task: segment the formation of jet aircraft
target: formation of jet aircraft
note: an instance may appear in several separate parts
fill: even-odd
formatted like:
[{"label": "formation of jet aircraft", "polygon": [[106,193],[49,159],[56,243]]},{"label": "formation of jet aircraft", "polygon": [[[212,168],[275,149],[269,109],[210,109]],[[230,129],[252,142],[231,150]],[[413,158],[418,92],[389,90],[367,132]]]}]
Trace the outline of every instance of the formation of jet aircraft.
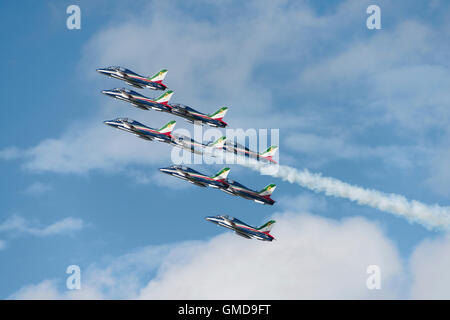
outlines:
[{"label": "formation of jet aircraft", "polygon": [[[141,89],[148,88],[154,90],[161,90],[165,92],[156,98],[149,98],[133,90],[125,88],[117,88],[101,91],[107,96],[127,102],[140,109],[164,112],[184,118],[188,122],[215,127],[224,128],[228,125],[222,120],[229,109],[225,106],[211,114],[202,113],[186,105],[169,102],[174,93],[171,89],[166,91],[168,86],[162,83],[167,73],[166,68],[150,77],[140,75],[126,68],[116,66],[96,69],[98,73],[121,80],[134,87]],[[184,135],[172,134],[176,121],[171,121],[159,129],[149,127],[135,120],[127,118],[117,118],[103,122],[107,125],[131,133],[143,139],[150,141],[156,140],[173,145],[198,154],[203,154],[206,149],[224,151],[255,159],[259,161],[276,163],[273,157],[278,148],[277,146],[271,146],[263,153],[255,152],[240,144],[228,141],[223,137],[209,143],[198,142]],[[227,193],[263,204],[272,205],[276,202],[270,197],[277,186],[270,184],[260,191],[253,190],[233,180],[227,179],[231,168],[224,168],[212,176],[205,175],[189,167],[173,165],[159,170],[164,173],[187,181],[197,186],[216,188]],[[258,228],[253,227],[233,217],[226,215],[215,216],[206,217],[206,220],[227,228],[233,230],[236,234],[248,239],[256,239],[264,241],[271,241],[275,238],[269,234],[275,221],[271,220]]]},{"label": "formation of jet aircraft", "polygon": [[199,112],[188,106],[177,103],[173,104],[169,104],[169,101],[174,93],[173,91],[169,90],[157,98],[149,98],[133,90],[122,88],[113,88],[115,89],[103,90],[102,93],[108,96],[131,103],[133,105],[138,108],[145,110],[153,110],[166,112],[184,118],[187,122],[202,124],[202,125],[206,124],[213,127],[219,127],[223,128],[227,126],[227,122],[222,121],[229,108],[223,107],[211,114],[207,114]]},{"label": "formation of jet aircraft", "polygon": [[264,241],[271,241],[275,239],[270,233],[273,224],[277,221],[271,220],[266,223],[258,228],[253,227],[243,222],[236,218],[226,215],[218,215],[214,216],[206,217],[205,219],[220,226],[230,229],[238,235],[248,239],[256,239]]},{"label": "formation of jet aircraft", "polygon": [[224,168],[214,176],[208,176],[186,166],[174,165],[168,167],[158,169],[163,173],[168,174],[181,179],[185,180],[202,187],[212,187],[217,188],[229,194],[237,196],[263,204],[272,205],[276,202],[270,197],[277,185],[273,184],[270,184],[260,191],[255,191],[233,180],[227,179],[230,169],[231,168]]}]

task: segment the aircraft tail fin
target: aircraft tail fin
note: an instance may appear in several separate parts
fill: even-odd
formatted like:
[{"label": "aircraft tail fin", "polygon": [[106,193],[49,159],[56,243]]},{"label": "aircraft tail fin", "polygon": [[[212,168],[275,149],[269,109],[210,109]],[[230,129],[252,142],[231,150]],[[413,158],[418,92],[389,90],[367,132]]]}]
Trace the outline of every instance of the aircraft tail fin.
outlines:
[{"label": "aircraft tail fin", "polygon": [[217,174],[212,177],[215,180],[223,180],[227,179],[227,177],[230,171],[230,168],[224,168],[217,173]]},{"label": "aircraft tail fin", "polygon": [[157,130],[159,133],[167,135],[170,135],[174,128],[176,124],[176,121],[173,121],[173,120],[169,122],[161,128]]},{"label": "aircraft tail fin", "polygon": [[216,140],[217,141],[212,142],[209,146],[214,148],[221,149],[222,149],[226,141],[226,137],[224,136],[221,137]]},{"label": "aircraft tail fin", "polygon": [[270,146],[266,151],[260,154],[260,156],[268,159],[271,160],[278,149],[278,146]]},{"label": "aircraft tail fin", "polygon": [[270,196],[276,188],[276,185],[274,184],[270,184],[267,186],[258,193],[262,196],[267,196],[271,197]]},{"label": "aircraft tail fin", "polygon": [[159,103],[164,104],[168,103],[174,93],[172,90],[169,90],[164,93],[155,100],[155,102]]},{"label": "aircraft tail fin", "polygon": [[155,74],[154,76],[150,77],[149,78],[150,81],[159,83],[161,84],[165,77],[168,71],[166,69],[162,69],[162,70]]},{"label": "aircraft tail fin", "polygon": [[273,224],[277,221],[273,220],[271,220],[269,221],[261,226],[262,227],[257,228],[257,230],[262,232],[269,233],[271,230],[273,226]]},{"label": "aircraft tail fin", "polygon": [[225,116],[226,112],[227,114],[228,109],[227,107],[223,107],[221,108],[215,112],[209,115],[209,117],[215,120],[222,120]]}]

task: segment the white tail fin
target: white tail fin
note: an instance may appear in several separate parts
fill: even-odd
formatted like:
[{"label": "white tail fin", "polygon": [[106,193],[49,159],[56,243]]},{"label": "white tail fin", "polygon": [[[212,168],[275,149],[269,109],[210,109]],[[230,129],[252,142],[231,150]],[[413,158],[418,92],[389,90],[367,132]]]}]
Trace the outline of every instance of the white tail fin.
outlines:
[{"label": "white tail fin", "polygon": [[153,82],[162,83],[168,71],[165,69],[164,69],[160,71],[153,76],[148,78],[150,79],[149,80]]},{"label": "white tail fin", "polygon": [[217,111],[212,114],[209,115],[210,118],[217,120],[222,120],[226,114],[228,109],[227,107],[222,107]]},{"label": "white tail fin", "polygon": [[154,101],[158,103],[164,104],[168,103],[174,93],[174,92],[170,90],[164,93],[159,97]]},{"label": "white tail fin", "polygon": [[157,131],[162,134],[169,135],[170,135],[174,128],[176,123],[176,121],[171,121],[166,124],[166,125],[159,129]]},{"label": "white tail fin", "polygon": [[267,186],[258,193],[262,196],[270,196],[276,188],[276,185],[274,184],[270,184]]},{"label": "white tail fin", "polygon": [[266,151],[260,154],[260,156],[268,158],[272,158],[278,149],[278,146],[270,146]]},{"label": "white tail fin", "polygon": [[222,149],[226,141],[226,137],[224,136],[221,137],[209,145],[211,147],[218,149]]},{"label": "white tail fin", "polygon": [[215,176],[211,177],[215,180],[226,180],[228,175],[230,171],[230,168],[223,168],[222,170],[218,172]]},{"label": "white tail fin", "polygon": [[257,230],[262,232],[269,233],[271,230],[273,226],[273,224],[277,221],[273,220],[271,220],[269,221],[263,225],[261,227],[257,228]]}]

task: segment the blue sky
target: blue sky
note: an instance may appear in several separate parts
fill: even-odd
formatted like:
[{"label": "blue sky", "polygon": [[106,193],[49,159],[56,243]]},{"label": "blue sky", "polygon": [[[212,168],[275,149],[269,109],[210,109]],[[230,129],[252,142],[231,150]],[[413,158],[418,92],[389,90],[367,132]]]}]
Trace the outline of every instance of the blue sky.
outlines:
[{"label": "blue sky", "polygon": [[[157,169],[170,165],[170,147],[154,142],[150,143],[102,125],[104,120],[126,115],[152,127],[159,127],[173,118],[168,115],[137,110],[101,95],[99,91],[125,85],[97,74],[94,68],[119,64],[142,74],[152,74],[164,67],[169,70],[165,83],[176,92],[172,99],[208,113],[226,105],[230,109],[225,119],[233,128],[275,128],[280,130],[280,163],[300,169],[304,168],[355,185],[401,195],[428,204],[449,205],[450,85],[448,4],[442,1],[396,2],[377,1],[382,13],[382,30],[366,29],[366,8],[372,1],[250,1],[243,4],[238,1],[185,1],[164,3],[109,1],[43,2],[1,3],[2,51],[3,122],[0,149],[1,192],[0,213],[0,297],[66,297],[65,270],[71,263],[81,266],[87,289],[75,297],[125,298],[146,297],[177,297],[176,272],[194,280],[198,278],[192,271],[203,248],[217,253],[225,243],[241,252],[230,256],[227,265],[251,255],[247,250],[264,253],[272,249],[261,243],[248,243],[203,221],[204,216],[226,213],[255,226],[274,216],[280,221],[272,233],[300,245],[308,240],[302,234],[318,236],[318,244],[339,243],[327,256],[343,251],[335,261],[312,260],[311,269],[344,268],[353,245],[342,240],[347,231],[361,236],[360,243],[367,243],[367,258],[386,262],[387,288],[383,293],[349,291],[338,283],[324,297],[357,297],[426,297],[426,292],[437,292],[440,297],[450,297],[444,286],[450,279],[426,280],[428,265],[422,265],[422,256],[437,257],[433,265],[450,266],[445,249],[450,247],[446,232],[431,230],[385,212],[305,189],[298,186],[234,165],[229,177],[257,190],[272,182],[279,186],[272,196],[277,202],[272,208],[212,190],[199,188],[160,174]],[[82,30],[66,29],[66,7],[78,3],[82,13]],[[294,262],[313,251],[313,247],[284,249],[280,239],[275,252]],[[215,174],[221,165],[192,165],[201,172]],[[117,293],[127,280],[127,268],[136,269],[131,287]],[[312,228],[285,229],[282,222],[305,223]],[[310,297],[304,292],[293,291],[287,296],[285,290],[274,297]],[[111,285],[96,282],[100,273],[111,275]],[[218,297],[214,294],[199,296],[184,287],[184,297]],[[328,224],[335,224],[337,240],[329,237]],[[192,129],[192,125],[176,118],[178,128]],[[317,288],[330,274],[317,273]],[[275,265],[266,272],[282,277]],[[212,253],[207,261],[223,261]],[[124,267],[116,267],[121,260],[130,262]],[[150,90],[143,91],[146,96],[158,95]],[[366,277],[364,269],[356,278]],[[292,263],[293,271],[301,267]],[[178,269],[186,261],[186,269]]]}]

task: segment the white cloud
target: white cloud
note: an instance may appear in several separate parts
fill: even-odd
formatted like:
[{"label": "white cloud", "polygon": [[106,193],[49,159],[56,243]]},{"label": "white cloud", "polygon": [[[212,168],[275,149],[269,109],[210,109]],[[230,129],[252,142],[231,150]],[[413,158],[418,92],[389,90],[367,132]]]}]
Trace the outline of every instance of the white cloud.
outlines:
[{"label": "white cloud", "polygon": [[45,193],[51,190],[53,188],[48,184],[47,184],[37,181],[39,182],[35,182],[28,186],[23,192],[24,194],[33,195],[37,195]]},{"label": "white cloud", "polygon": [[[386,240],[378,228],[365,220],[357,218],[337,223],[307,215],[296,216],[287,214],[278,217],[278,224],[276,229],[277,241],[270,243],[259,243],[236,239],[230,234],[217,237],[206,244],[198,247],[193,255],[181,263],[176,260],[170,265],[166,265],[158,277],[149,282],[141,292],[140,298],[147,299],[271,299],[337,299],[382,297],[387,298],[395,296],[389,282],[401,270],[397,253],[390,242]],[[368,290],[365,284],[367,278],[366,267],[372,264],[379,264],[384,271],[386,290],[382,293],[378,294]],[[356,237],[361,241],[355,242]]]},{"label": "white cloud", "polygon": [[84,226],[84,222],[78,218],[68,217],[46,226],[40,226],[36,223],[31,222],[20,216],[15,215],[3,221],[0,225],[0,232],[14,232],[14,234],[20,233],[43,237],[46,236],[61,234],[69,234],[81,230]]},{"label": "white cloud", "polygon": [[432,240],[426,240],[417,247],[411,258],[411,271],[412,277],[411,298],[416,299],[450,299],[450,276],[448,271],[450,267],[450,235],[448,234]]},{"label": "white cloud", "polygon": [[372,159],[380,161],[387,165],[404,170],[415,168],[419,166],[423,166],[428,163],[424,158],[432,155],[430,148],[418,145],[392,145],[370,146],[351,142],[351,134],[335,134],[330,136],[307,133],[297,132],[285,138],[286,145],[288,149],[304,154],[311,160],[307,163],[309,167],[316,167],[322,164],[338,159],[345,159],[349,160],[362,159]]},{"label": "white cloud", "polygon": [[[10,296],[11,299],[399,299],[448,299],[450,295],[449,259],[450,239],[447,234],[431,240],[425,240],[415,248],[406,262],[402,262],[395,246],[386,236],[378,225],[363,218],[357,217],[337,221],[305,213],[302,204],[317,206],[299,199],[297,210],[277,214],[273,217],[278,221],[272,231],[277,240],[270,243],[244,239],[225,231],[206,241],[190,241],[168,245],[148,246],[109,260],[102,266],[96,263],[82,269],[81,290],[61,290],[61,284],[65,279],[45,280],[37,284],[25,286]],[[378,265],[381,271],[381,290],[368,290],[365,283],[370,274],[366,274],[368,265]]]},{"label": "white cloud", "polygon": [[71,129],[58,139],[48,139],[43,141],[36,146],[24,152],[28,159],[23,166],[28,170],[40,172],[41,171],[50,171],[60,173],[66,173],[85,174],[92,170],[99,169],[111,172],[116,172],[121,170],[128,164],[143,164],[147,165],[159,161],[169,159],[168,146],[163,145],[162,143],[145,141],[134,136],[105,126],[101,121],[98,121],[84,126]]},{"label": "white cloud", "polygon": [[16,147],[8,147],[1,150],[0,151],[0,159],[5,160],[9,160],[18,158],[21,154],[20,150]]},{"label": "white cloud", "polygon": [[[130,298],[155,299],[271,299],[332,298],[330,299],[394,298],[397,294],[394,284],[401,275],[401,263],[395,247],[385,236],[378,226],[362,218],[354,218],[341,221],[335,221],[306,214],[285,213],[274,215],[277,222],[273,232],[277,240],[270,243],[244,239],[227,232],[222,233],[207,241],[187,242],[166,246],[154,246],[141,249],[133,253],[116,259],[104,268],[89,267],[82,281],[82,289],[77,292],[59,292],[58,298]],[[50,287],[46,281],[38,285],[25,287],[11,297],[18,299],[40,297],[54,296],[55,284]],[[366,286],[367,266],[374,264],[380,265],[383,273],[383,291],[369,291]],[[212,224],[204,227],[216,228]],[[151,273],[152,280],[146,281]]]},{"label": "white cloud", "polygon": [[448,148],[442,147],[435,151],[430,157],[431,166],[430,170],[429,177],[426,181],[427,185],[431,188],[437,193],[446,196],[450,196],[450,165],[449,167],[450,159],[450,142],[448,143],[449,147]]}]

